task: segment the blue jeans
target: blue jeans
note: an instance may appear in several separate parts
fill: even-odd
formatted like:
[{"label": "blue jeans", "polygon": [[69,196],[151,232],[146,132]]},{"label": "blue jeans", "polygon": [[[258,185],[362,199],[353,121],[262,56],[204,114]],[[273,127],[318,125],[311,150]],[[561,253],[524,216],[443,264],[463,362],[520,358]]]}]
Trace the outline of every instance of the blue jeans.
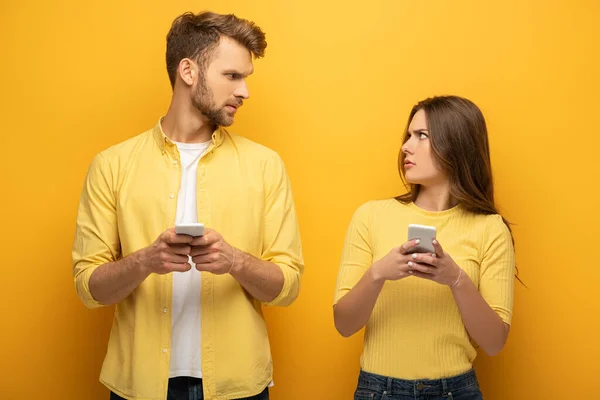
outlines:
[{"label": "blue jeans", "polygon": [[[170,378],[169,380],[167,400],[202,400],[204,399],[201,379],[189,377],[178,377],[174,378]],[[269,400],[269,395],[268,388],[265,388],[263,392],[255,396],[247,397],[240,400]],[[121,397],[111,392],[110,396],[110,400],[126,400]]]},{"label": "blue jeans", "polygon": [[354,395],[354,400],[481,400],[483,399],[474,370],[470,370],[469,372],[453,377],[435,380],[405,380],[386,377],[361,371],[359,376],[357,388]]}]

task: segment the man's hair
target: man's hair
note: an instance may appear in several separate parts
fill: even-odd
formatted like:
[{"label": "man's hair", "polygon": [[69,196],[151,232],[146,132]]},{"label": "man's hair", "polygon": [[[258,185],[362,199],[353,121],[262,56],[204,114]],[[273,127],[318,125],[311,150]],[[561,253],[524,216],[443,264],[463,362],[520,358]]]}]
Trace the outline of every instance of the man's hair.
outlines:
[{"label": "man's hair", "polygon": [[222,36],[233,39],[249,50],[255,58],[263,58],[267,44],[264,32],[253,22],[238,18],[233,14],[225,15],[212,12],[201,12],[197,14],[186,12],[175,19],[167,36],[166,64],[171,86],[174,87],[179,64],[182,59],[187,58],[194,60],[204,67],[207,66]]}]

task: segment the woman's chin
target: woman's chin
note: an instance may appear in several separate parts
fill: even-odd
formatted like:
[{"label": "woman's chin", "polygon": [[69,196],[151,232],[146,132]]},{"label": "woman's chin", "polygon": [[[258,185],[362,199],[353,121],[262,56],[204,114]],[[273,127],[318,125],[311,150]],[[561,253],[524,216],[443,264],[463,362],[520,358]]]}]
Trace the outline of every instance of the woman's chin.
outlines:
[{"label": "woman's chin", "polygon": [[419,179],[415,179],[415,177],[407,174],[405,176],[405,181],[409,184],[413,185],[420,184],[420,183]]}]

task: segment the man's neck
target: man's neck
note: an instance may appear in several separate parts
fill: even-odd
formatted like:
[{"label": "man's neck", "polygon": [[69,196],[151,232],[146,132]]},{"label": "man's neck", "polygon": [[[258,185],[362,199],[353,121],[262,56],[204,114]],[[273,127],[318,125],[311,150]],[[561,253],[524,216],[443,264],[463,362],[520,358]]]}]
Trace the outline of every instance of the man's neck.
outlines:
[{"label": "man's neck", "polygon": [[215,127],[189,102],[185,105],[181,102],[176,101],[175,96],[161,124],[163,131],[168,138],[175,142],[186,143],[203,143],[211,140]]}]

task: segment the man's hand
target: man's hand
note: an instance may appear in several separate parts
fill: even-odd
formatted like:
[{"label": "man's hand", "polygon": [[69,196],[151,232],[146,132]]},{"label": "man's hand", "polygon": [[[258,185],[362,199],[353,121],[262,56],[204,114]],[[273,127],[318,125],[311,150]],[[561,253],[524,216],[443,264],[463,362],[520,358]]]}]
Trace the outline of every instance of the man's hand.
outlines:
[{"label": "man's hand", "polygon": [[160,235],[154,243],[140,252],[138,258],[139,262],[149,273],[164,274],[172,272],[184,272],[191,269],[188,256],[192,248],[190,244],[193,239],[190,235],[175,234],[175,229],[171,228]]},{"label": "man's hand", "polygon": [[208,228],[203,236],[194,238],[191,242],[191,253],[192,260],[196,265],[196,269],[200,271],[205,271],[219,275],[232,272],[235,261],[235,249],[225,241],[220,233]]}]

